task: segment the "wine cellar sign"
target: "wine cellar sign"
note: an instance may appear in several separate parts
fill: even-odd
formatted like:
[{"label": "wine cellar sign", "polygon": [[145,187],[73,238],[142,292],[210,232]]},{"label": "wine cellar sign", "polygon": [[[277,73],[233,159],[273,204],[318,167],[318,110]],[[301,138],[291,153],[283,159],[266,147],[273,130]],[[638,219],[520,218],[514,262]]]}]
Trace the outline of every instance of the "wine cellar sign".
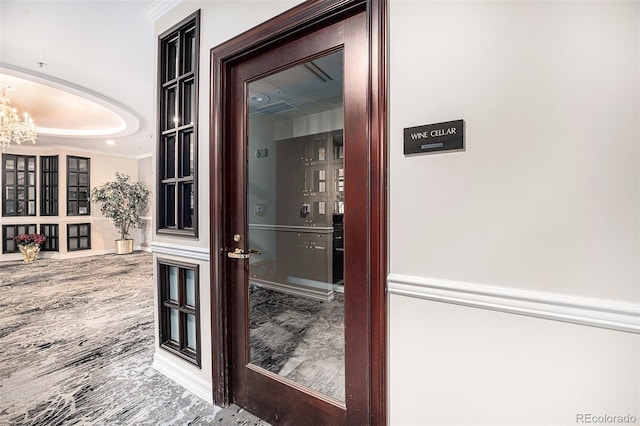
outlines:
[{"label": "wine cellar sign", "polygon": [[459,150],[464,150],[464,120],[458,120],[446,122],[412,127],[404,129],[404,155],[410,155],[444,151]]}]

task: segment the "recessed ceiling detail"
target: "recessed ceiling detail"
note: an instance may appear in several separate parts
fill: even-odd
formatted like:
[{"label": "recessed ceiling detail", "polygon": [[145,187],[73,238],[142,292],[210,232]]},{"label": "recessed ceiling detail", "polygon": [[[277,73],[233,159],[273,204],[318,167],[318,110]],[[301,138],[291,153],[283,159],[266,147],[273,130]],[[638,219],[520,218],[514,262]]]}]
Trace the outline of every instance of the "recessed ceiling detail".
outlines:
[{"label": "recessed ceiling detail", "polygon": [[285,101],[279,101],[257,108],[255,112],[265,115],[270,115],[279,114],[284,112],[288,112],[299,109],[297,107],[289,102]]},{"label": "recessed ceiling detail", "polygon": [[2,66],[0,70],[0,82],[10,85],[16,89],[12,93],[11,99],[12,105],[20,111],[28,111],[35,124],[38,135],[54,137],[77,138],[112,137],[132,134],[138,130],[140,126],[139,120],[131,113],[114,102],[103,96],[81,87],[45,76],[28,73]]}]

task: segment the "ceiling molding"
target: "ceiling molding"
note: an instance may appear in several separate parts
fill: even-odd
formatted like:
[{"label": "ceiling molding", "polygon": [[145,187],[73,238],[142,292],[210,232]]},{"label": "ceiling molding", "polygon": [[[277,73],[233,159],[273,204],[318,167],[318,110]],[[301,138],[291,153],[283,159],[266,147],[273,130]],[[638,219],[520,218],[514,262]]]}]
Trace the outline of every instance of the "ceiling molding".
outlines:
[{"label": "ceiling molding", "polygon": [[148,7],[145,11],[146,16],[150,18],[154,22],[164,15],[180,3],[183,1],[181,0],[158,0]]},{"label": "ceiling molding", "polygon": [[136,156],[135,158],[139,160],[141,160],[147,158],[153,158],[153,154],[152,152],[148,152],[148,153],[141,154]]},{"label": "ceiling molding", "polygon": [[[4,68],[2,77],[15,82],[16,91],[7,94],[19,112],[27,111],[32,116],[38,132],[37,147],[63,145],[103,152],[110,155],[119,150],[130,158],[153,151],[156,116],[155,89],[156,24],[147,16],[146,9],[158,3],[159,13],[175,5],[176,1],[143,0],[121,1],[104,0],[88,1],[50,1],[32,0],[6,1],[0,0],[2,35],[0,39],[0,68]],[[56,90],[73,96],[68,99],[63,95],[56,101]],[[113,140],[117,145],[107,145],[106,140]],[[168,19],[175,10],[160,19]]]},{"label": "ceiling molding", "polygon": [[92,154],[109,157],[114,157],[139,160],[145,158],[154,156],[152,152],[147,152],[140,154],[129,154],[118,151],[110,151],[84,148],[67,145],[49,145],[45,146],[36,144],[34,145],[13,145],[9,148],[6,149],[5,153],[14,154],[27,152],[32,155],[69,154],[81,153],[84,154]]},{"label": "ceiling molding", "polygon": [[114,128],[82,131],[62,129],[38,128],[38,132],[49,137],[73,138],[112,137],[131,135],[138,131],[141,127],[140,120],[137,115],[132,110],[120,103],[106,96],[81,86],[50,76],[28,70],[8,64],[0,62],[0,74],[6,75],[40,84],[69,93],[94,103],[103,107],[120,117],[124,121],[123,125]]}]

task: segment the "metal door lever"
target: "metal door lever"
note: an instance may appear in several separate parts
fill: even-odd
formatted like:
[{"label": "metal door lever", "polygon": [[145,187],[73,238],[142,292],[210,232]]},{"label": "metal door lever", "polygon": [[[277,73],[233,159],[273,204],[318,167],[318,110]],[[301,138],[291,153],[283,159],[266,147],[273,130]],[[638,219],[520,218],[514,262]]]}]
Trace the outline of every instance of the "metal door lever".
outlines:
[{"label": "metal door lever", "polygon": [[236,248],[233,252],[228,250],[227,255],[229,258],[242,259],[247,259],[252,255],[250,254],[255,254],[260,255],[262,251],[254,249],[250,249],[246,252],[245,252],[240,248]]}]

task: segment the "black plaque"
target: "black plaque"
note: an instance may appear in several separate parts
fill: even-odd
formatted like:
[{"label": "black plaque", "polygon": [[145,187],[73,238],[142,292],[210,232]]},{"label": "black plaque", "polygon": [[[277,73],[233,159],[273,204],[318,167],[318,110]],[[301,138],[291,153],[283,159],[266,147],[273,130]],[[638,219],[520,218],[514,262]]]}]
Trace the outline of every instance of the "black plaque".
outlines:
[{"label": "black plaque", "polygon": [[464,149],[464,120],[452,121],[434,124],[413,127],[404,129],[404,154],[408,155]]}]

